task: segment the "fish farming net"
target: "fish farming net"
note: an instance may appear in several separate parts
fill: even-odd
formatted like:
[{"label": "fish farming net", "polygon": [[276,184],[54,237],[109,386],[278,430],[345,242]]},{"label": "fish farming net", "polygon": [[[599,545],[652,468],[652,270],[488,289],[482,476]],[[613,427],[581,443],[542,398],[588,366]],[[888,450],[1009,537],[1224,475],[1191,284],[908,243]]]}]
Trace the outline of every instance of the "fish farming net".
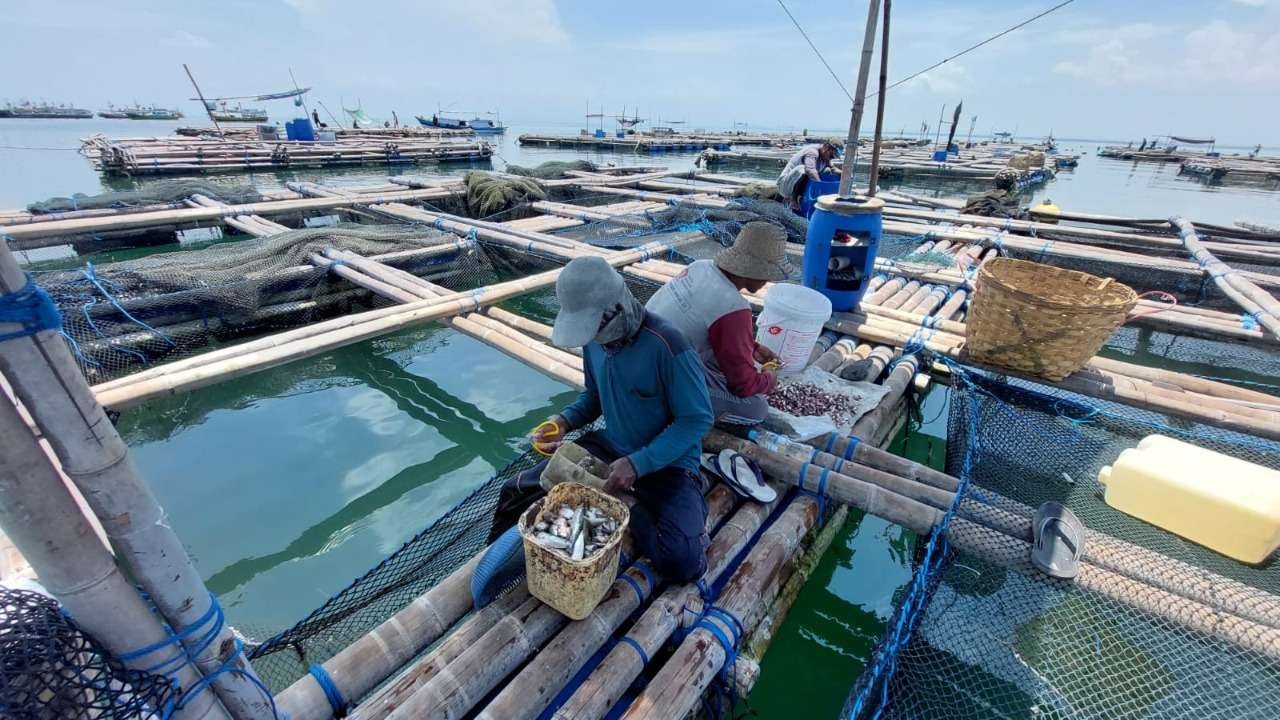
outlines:
[{"label": "fish farming net", "polygon": [[[1280,572],[1275,557],[1257,567],[1241,564],[1113,509],[1104,502],[1096,473],[1148,434],[1160,433],[1271,468],[1280,468],[1280,443],[1067,393],[1028,382],[1004,380],[970,371],[953,387],[949,414],[947,470],[970,482],[942,546],[944,560],[936,566],[922,564],[904,592],[868,669],[853,690],[845,714],[854,717],[923,718],[1274,718],[1280,716]],[[1028,559],[1032,509],[1051,499],[1071,508],[1087,528],[1080,574],[1072,581],[1053,580],[1033,568]],[[991,530],[1000,514],[1016,519],[1016,530]]]},{"label": "fish farming net", "polygon": [[196,179],[175,179],[147,183],[141,189],[109,192],[94,195],[76,194],[69,197],[56,197],[30,204],[27,208],[30,213],[46,214],[95,209],[119,209],[152,205],[176,203],[198,194],[223,203],[236,204],[256,202],[262,199],[261,194],[251,185],[227,185]]},{"label": "fish farming net", "polygon": [[56,600],[36,592],[0,587],[0,716],[12,720],[89,720],[93,718],[161,718],[163,709],[176,699],[176,690],[166,677],[126,668],[62,612]]},{"label": "fish farming net", "polygon": [[482,262],[473,251],[473,243],[425,226],[339,224],[331,227],[295,230],[260,238],[97,266],[89,264],[80,269],[35,273],[36,282],[52,295],[62,315],[64,332],[90,384],[119,377],[158,362],[170,361],[211,349],[219,342],[250,332],[295,326],[348,311],[355,304],[370,305],[372,294],[310,262],[329,248],[353,252],[438,281],[451,275],[474,276]]},{"label": "fish farming net", "polygon": [[531,168],[517,165],[508,165],[505,171],[509,174],[546,180],[551,179],[562,179],[566,177],[567,171],[594,172],[598,170],[598,166],[588,161],[580,160],[572,161],[548,161]]},{"label": "fish farming net", "polygon": [[[500,490],[508,479],[537,463],[542,457],[529,449],[379,563],[291,627],[252,648],[249,656],[257,673],[277,693],[307,673],[311,664],[322,663],[385,621],[486,547]],[[488,260],[489,281],[525,276],[564,265],[564,260],[505,247],[484,244],[483,251]],[[502,305],[531,319],[549,322],[559,309],[553,290],[549,289],[509,300]],[[630,276],[624,276],[633,294],[644,303],[659,288],[659,284]]]}]

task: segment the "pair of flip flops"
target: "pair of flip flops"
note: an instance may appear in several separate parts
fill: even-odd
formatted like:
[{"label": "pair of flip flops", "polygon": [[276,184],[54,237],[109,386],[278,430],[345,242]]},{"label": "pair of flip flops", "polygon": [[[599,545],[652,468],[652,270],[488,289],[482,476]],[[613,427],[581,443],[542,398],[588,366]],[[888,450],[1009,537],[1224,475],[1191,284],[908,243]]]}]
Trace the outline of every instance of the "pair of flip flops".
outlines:
[{"label": "pair of flip flops", "polygon": [[768,503],[776,499],[776,491],[765,483],[762,471],[754,460],[733,450],[725,449],[718,454],[706,453],[702,455],[702,467],[710,476],[723,482],[740,495],[761,503]]},{"label": "pair of flip flops", "polygon": [[1030,560],[1034,566],[1051,577],[1062,579],[1073,579],[1078,573],[1085,540],[1084,525],[1073,512],[1058,502],[1048,501],[1039,506],[1034,516],[1032,525],[1033,541],[1030,553]]}]

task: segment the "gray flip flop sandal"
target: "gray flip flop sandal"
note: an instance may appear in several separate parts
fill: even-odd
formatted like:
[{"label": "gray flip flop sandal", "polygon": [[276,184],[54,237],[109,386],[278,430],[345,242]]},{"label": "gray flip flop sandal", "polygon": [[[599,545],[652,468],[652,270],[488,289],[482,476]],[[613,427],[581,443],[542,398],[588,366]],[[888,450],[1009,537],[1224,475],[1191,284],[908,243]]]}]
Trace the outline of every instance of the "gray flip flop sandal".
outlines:
[{"label": "gray flip flop sandal", "polygon": [[765,483],[757,465],[747,457],[734,451],[725,449],[716,458],[716,466],[719,474],[731,488],[746,498],[762,503],[772,502],[776,497],[776,491]]},{"label": "gray flip flop sandal", "polygon": [[1073,512],[1058,502],[1049,501],[1040,505],[1035,514],[1032,525],[1033,537],[1030,559],[1034,566],[1051,577],[1062,579],[1070,579],[1077,576],[1085,539],[1084,526]]}]

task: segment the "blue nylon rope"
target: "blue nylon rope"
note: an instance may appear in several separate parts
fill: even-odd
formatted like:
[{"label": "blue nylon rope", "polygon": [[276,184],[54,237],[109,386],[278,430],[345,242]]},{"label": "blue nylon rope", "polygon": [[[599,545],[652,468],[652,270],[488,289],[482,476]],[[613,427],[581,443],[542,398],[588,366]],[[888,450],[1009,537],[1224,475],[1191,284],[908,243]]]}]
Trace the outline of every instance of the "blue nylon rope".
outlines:
[{"label": "blue nylon rope", "polygon": [[16,292],[0,295],[0,322],[17,323],[22,329],[0,335],[0,341],[31,336],[43,330],[60,330],[62,326],[61,315],[51,296],[36,284],[29,272],[26,276],[26,284]]},{"label": "blue nylon rope", "polygon": [[852,458],[857,448],[861,441],[859,437],[851,435],[846,438],[848,443],[843,454],[843,459],[848,460]]},{"label": "blue nylon rope", "polygon": [[628,635],[625,635],[619,638],[619,643],[628,645],[633,648],[638,655],[641,661],[643,666],[647,666],[651,660],[648,655],[640,644]]},{"label": "blue nylon rope", "polygon": [[312,664],[309,669],[309,673],[316,681],[324,693],[336,717],[344,716],[349,706],[348,702],[323,666],[319,664]]},{"label": "blue nylon rope", "polygon": [[650,592],[654,591],[656,588],[656,580],[651,570],[643,560],[638,560],[631,566],[635,569],[639,570],[644,576],[648,584]]},{"label": "blue nylon rope", "polygon": [[636,580],[624,572],[618,577],[631,586],[637,596],[637,600],[639,603],[643,603],[645,598],[645,594]]}]

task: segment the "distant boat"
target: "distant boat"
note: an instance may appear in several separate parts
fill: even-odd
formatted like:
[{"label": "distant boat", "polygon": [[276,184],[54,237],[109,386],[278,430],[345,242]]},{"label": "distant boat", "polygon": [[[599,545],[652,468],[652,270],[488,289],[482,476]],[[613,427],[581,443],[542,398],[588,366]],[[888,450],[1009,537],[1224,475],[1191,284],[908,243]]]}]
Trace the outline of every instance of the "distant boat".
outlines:
[{"label": "distant boat", "polygon": [[110,119],[127,119],[128,115],[125,109],[117,109],[109,103],[108,110],[101,110],[96,113],[99,118]]},{"label": "distant boat", "polygon": [[81,119],[90,118],[94,115],[92,111],[67,105],[55,105],[47,103],[33,104],[29,102],[24,102],[17,105],[7,104],[0,108],[0,118],[47,119]]},{"label": "distant boat", "polygon": [[140,107],[126,108],[124,111],[127,118],[135,120],[174,120],[182,118],[183,114],[179,111],[175,109],[168,109],[152,106],[148,107]]},{"label": "distant boat", "polygon": [[429,118],[421,116],[416,116],[419,123],[424,126],[444,129],[471,130],[477,134],[487,135],[505,134],[505,127],[500,120],[477,116],[470,119],[453,118],[443,117],[437,114]]},{"label": "distant boat", "polygon": [[234,107],[228,107],[224,101],[216,107],[208,107],[212,120],[226,122],[266,122],[268,118],[267,112],[261,109],[243,108],[238,104]]}]

